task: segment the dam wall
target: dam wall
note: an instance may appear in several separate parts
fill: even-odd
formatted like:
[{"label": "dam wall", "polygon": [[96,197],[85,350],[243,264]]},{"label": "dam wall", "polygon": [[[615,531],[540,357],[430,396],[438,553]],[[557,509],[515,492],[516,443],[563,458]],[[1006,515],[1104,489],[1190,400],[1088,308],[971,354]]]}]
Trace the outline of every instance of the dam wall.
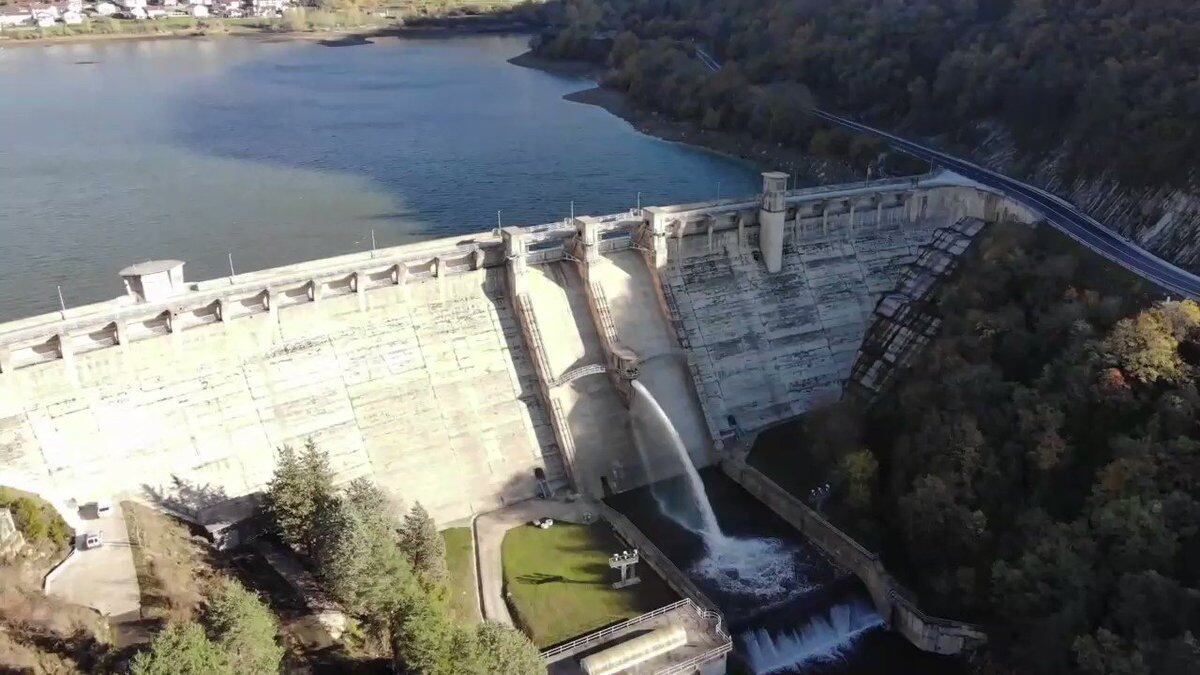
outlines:
[{"label": "dam wall", "polygon": [[310,438],[329,454],[339,481],[369,474],[397,498],[424,503],[439,520],[454,519],[534,495],[536,467],[562,485],[566,477],[524,342],[508,300],[498,238],[467,242],[439,241],[206,282],[159,302],[113,302],[0,328],[5,356],[0,365],[0,482],[83,500],[120,493],[198,516],[266,486],[280,446],[300,447]]},{"label": "dam wall", "polygon": [[[955,175],[940,175],[766,193],[764,197],[662,207],[423,242],[199,282],[185,282],[179,261],[142,264],[125,269],[126,297],[0,325],[0,481],[63,501],[115,496],[144,500],[211,523],[243,516],[272,474],[279,447],[313,441],[329,453],[339,481],[367,475],[404,502],[419,500],[443,523],[569,485],[592,496],[623,491],[662,477],[638,452],[627,409],[634,379],[646,386],[674,423],[697,466],[714,463],[733,438],[803,412],[842,391],[881,299],[900,285],[929,244],[966,217],[988,222],[1017,213],[1014,206]],[[769,195],[777,236],[779,272],[765,269],[758,220]]]}]

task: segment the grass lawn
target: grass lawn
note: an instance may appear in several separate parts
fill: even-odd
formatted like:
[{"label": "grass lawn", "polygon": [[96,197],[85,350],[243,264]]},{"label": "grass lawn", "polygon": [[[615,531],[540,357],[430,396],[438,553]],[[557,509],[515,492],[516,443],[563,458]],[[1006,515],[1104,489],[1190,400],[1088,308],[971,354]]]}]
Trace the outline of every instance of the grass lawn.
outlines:
[{"label": "grass lawn", "polygon": [[451,612],[456,619],[465,625],[474,625],[481,621],[474,568],[475,564],[472,533],[470,527],[456,527],[444,530],[441,534],[445,543],[447,567],[449,571],[448,598]]},{"label": "grass lawn", "polygon": [[613,623],[637,616],[675,601],[678,597],[646,564],[637,567],[643,583],[625,589],[613,590],[610,586],[617,573],[608,567],[608,556],[625,547],[606,524],[580,525],[560,523],[545,531],[528,525],[508,531],[502,544],[505,590],[517,621],[528,633],[539,648],[545,648],[577,637]]}]

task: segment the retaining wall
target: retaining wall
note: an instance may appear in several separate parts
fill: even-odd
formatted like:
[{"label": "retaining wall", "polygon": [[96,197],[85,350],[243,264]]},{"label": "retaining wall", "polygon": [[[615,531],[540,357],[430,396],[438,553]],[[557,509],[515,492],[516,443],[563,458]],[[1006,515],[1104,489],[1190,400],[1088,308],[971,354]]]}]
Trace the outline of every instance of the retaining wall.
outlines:
[{"label": "retaining wall", "polygon": [[979,625],[933,617],[921,611],[905,589],[888,574],[878,555],[866,549],[799,500],[755,469],[738,460],[726,458],[721,461],[722,471],[817,545],[839,565],[854,573],[865,585],[877,610],[893,630],[898,632],[921,650],[952,656],[975,648],[987,642],[987,637]]}]

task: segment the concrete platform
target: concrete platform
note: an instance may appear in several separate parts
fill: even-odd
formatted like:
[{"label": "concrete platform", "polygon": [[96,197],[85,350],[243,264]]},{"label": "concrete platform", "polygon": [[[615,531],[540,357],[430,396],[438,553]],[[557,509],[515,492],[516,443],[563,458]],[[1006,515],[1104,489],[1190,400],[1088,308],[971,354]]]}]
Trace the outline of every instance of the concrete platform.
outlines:
[{"label": "concrete platform", "polygon": [[694,660],[695,668],[688,672],[724,672],[725,655],[732,649],[731,639],[715,621],[690,600],[685,599],[641,616],[543,652],[549,675],[583,675],[578,661],[589,655],[662,627],[680,625],[686,629],[688,640],[686,644],[621,672],[633,675],[648,675],[678,664]]}]

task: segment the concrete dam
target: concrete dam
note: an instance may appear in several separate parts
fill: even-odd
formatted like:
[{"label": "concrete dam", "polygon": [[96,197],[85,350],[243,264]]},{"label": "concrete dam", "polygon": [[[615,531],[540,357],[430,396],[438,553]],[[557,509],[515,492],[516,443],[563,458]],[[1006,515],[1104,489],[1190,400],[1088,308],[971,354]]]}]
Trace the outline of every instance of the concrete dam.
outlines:
[{"label": "concrete dam", "polygon": [[713,463],[734,441],[854,390],[869,396],[881,390],[936,329],[937,318],[924,301],[986,224],[1007,217],[1032,222],[1036,215],[952,173],[787,191],[785,174],[767,173],[759,197],[660,207],[430,241],[198,282],[184,281],[182,261],[144,262],[121,271],[127,293],[118,299],[0,325],[0,482],[64,501],[123,496],[169,507],[204,524],[239,518],[271,477],[278,448],[313,440],[328,453],[340,480],[369,476],[398,499],[422,502],[440,522],[452,521],[566,486],[596,496],[633,489],[657,477],[640,459],[629,420],[630,381],[638,379],[663,406],[698,467]]}]

